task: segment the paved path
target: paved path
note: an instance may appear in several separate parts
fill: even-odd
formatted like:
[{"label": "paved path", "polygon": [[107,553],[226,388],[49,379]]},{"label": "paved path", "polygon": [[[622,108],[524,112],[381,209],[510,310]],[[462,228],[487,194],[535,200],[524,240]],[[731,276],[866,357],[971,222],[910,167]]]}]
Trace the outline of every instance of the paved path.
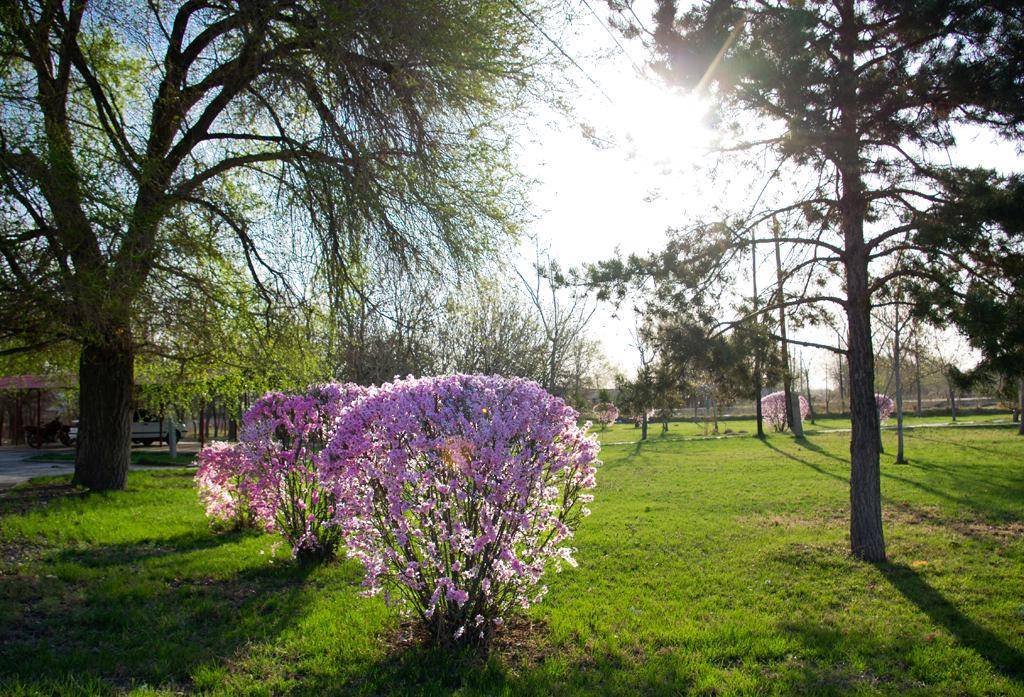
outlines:
[{"label": "paved path", "polygon": [[[55,446],[36,449],[20,446],[2,446],[0,450],[0,489],[7,488],[36,477],[69,474],[74,470],[73,463],[68,461],[56,461],[50,462],[30,461],[29,458],[43,454],[73,453],[75,449]],[[198,444],[187,442],[179,445],[179,452],[195,452],[198,448]],[[153,447],[135,447],[132,451],[153,452],[166,452],[166,447],[151,446]],[[164,469],[160,466],[143,466],[135,465],[130,469]]]},{"label": "paved path", "polygon": [[31,462],[26,459],[44,452],[60,453],[65,452],[73,452],[72,448],[44,448],[42,451],[25,447],[1,447],[0,452],[0,488],[6,488],[35,477],[65,474],[73,472],[73,462]]}]

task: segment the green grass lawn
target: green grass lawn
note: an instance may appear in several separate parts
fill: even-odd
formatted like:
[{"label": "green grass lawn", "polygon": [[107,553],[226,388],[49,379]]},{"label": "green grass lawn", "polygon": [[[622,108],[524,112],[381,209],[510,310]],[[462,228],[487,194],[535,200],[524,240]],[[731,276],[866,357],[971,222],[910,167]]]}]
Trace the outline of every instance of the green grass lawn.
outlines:
[{"label": "green grass lawn", "polygon": [[[579,567],[552,578],[549,597],[529,612],[530,624],[487,659],[444,656],[395,639],[399,621],[380,601],[359,596],[360,571],[350,561],[311,570],[296,567],[268,535],[211,533],[198,504],[188,471],[131,472],[127,492],[83,496],[51,480],[0,495],[0,695],[210,692],[214,694],[680,694],[1023,694],[1024,686],[1024,440],[1007,427],[911,430],[907,437],[908,466],[883,456],[883,489],[890,564],[859,563],[847,554],[848,434],[816,434],[801,444],[786,436],[708,440],[652,439],[644,444],[605,447],[593,512],[577,534]],[[618,426],[603,435],[607,441],[621,440]],[[886,433],[886,447],[894,451],[894,435]]]},{"label": "green grass lawn", "polygon": [[[178,453],[173,459],[169,452],[162,452],[140,451],[133,450],[130,454],[130,461],[132,465],[160,466],[175,466],[192,464],[195,458],[195,453]],[[28,461],[45,462],[74,462],[76,454],[67,452],[49,453],[44,452],[28,457]]]},{"label": "green grass lawn", "polygon": [[[756,421],[751,419],[719,420],[719,434],[713,433],[713,422],[708,421],[706,433],[704,421],[673,421],[669,423],[669,430],[665,433],[660,422],[649,422],[649,438],[668,438],[734,435],[751,435],[756,433]],[[1010,424],[1011,418],[1009,413],[978,413],[958,416],[954,423],[948,415],[938,415],[917,417],[906,415],[903,423],[907,429],[923,426],[981,426]],[[630,423],[618,423],[606,428],[595,427],[605,442],[639,441],[641,431]],[[820,433],[838,429],[849,429],[851,425],[849,417],[823,416],[811,423],[809,419],[804,421],[805,432],[809,434]],[[892,417],[883,422],[883,428],[891,430],[896,429],[896,418]],[[770,428],[766,423],[765,428],[770,432]]]}]

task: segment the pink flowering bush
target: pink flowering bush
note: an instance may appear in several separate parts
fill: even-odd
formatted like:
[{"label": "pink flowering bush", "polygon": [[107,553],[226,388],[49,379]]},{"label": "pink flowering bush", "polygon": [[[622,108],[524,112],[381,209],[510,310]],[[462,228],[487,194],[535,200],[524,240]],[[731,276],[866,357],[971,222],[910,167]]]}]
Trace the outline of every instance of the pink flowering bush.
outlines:
[{"label": "pink flowering bush", "polygon": [[[761,400],[762,412],[763,417],[776,432],[784,432],[787,426],[786,417],[785,394],[783,390],[763,396]],[[798,395],[801,420],[805,419],[809,413],[810,406],[807,400],[803,395]]]},{"label": "pink flowering bush", "polygon": [[206,515],[218,524],[235,529],[252,526],[255,522],[251,501],[255,483],[250,461],[244,454],[239,446],[221,442],[213,442],[202,450],[197,457],[199,465],[195,477],[201,501],[205,507]]},{"label": "pink flowering bush", "polygon": [[291,546],[294,556],[304,561],[325,560],[334,557],[342,535],[336,521],[333,491],[320,485],[319,456],[326,445],[341,411],[369,391],[355,385],[327,384],[310,387],[304,394],[268,393],[256,401],[243,417],[239,445],[214,444],[202,451],[196,481],[208,515],[215,520],[259,525],[268,531],[281,534]]},{"label": "pink flowering bush", "polygon": [[326,384],[310,387],[305,394],[291,395],[278,392],[268,393],[254,403],[243,417],[240,442],[255,477],[252,504],[256,518],[267,530],[280,533],[290,545],[295,557],[303,561],[327,560],[335,555],[341,540],[341,531],[335,519],[334,493],[322,485],[319,470],[319,456],[326,446],[342,411],[369,391],[352,384]]},{"label": "pink flowering bush", "polygon": [[546,570],[575,565],[569,541],[592,496],[586,492],[594,487],[598,441],[577,425],[577,412],[533,382],[494,376],[456,375],[443,377],[399,380],[384,386],[343,413],[323,461],[323,478],[335,481],[336,511],[350,555],[365,567],[364,586],[369,594],[384,593],[385,598],[421,618],[438,644],[485,643],[511,610],[539,601],[547,590],[540,582]]},{"label": "pink flowering bush", "polygon": [[606,426],[614,424],[618,418],[620,413],[618,409],[614,404],[608,403],[599,403],[593,407],[594,416],[596,420]]},{"label": "pink flowering bush", "polygon": [[875,393],[876,406],[879,413],[880,420],[883,421],[891,416],[895,409],[895,404],[893,399],[885,394]]}]

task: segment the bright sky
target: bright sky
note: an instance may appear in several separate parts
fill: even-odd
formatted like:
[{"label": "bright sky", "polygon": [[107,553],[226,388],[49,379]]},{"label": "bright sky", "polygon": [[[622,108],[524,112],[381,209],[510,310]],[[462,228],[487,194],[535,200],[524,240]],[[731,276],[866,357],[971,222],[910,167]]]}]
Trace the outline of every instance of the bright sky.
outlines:
[{"label": "bright sky", "polygon": [[[653,251],[664,245],[666,227],[683,224],[692,208],[700,203],[701,164],[706,158],[707,141],[713,136],[702,127],[700,103],[679,92],[669,89],[645,68],[645,51],[617,37],[630,56],[620,49],[596,17],[585,13],[573,26],[574,34],[557,39],[585,70],[571,76],[581,87],[573,102],[577,112],[571,120],[555,116],[532,123],[524,147],[522,166],[527,174],[537,180],[533,198],[537,219],[530,230],[565,268],[612,257],[617,249],[624,253]],[[591,334],[600,340],[613,367],[632,372],[637,362],[630,334],[636,320],[627,306],[613,316],[614,308],[607,306],[594,315]],[[523,259],[532,259],[532,241],[523,244]],[[607,11],[602,3],[591,3],[605,21]]]},{"label": "bright sky", "polygon": [[[711,163],[706,148],[715,135],[702,126],[700,104],[691,97],[667,87],[645,67],[647,57],[642,47],[618,38],[621,49],[602,23],[608,19],[604,4],[590,3],[602,18],[584,13],[568,35],[558,36],[558,41],[585,69],[587,77],[577,70],[573,77],[581,87],[573,102],[577,110],[574,119],[554,117],[531,123],[523,147],[522,165],[526,173],[537,180],[533,196],[537,218],[531,230],[565,268],[611,257],[617,249],[625,254],[662,248],[668,227],[685,225],[694,214],[727,196],[755,196],[745,190],[708,184],[707,168]],[[590,333],[601,341],[612,367],[632,373],[637,361],[630,334],[636,320],[626,307],[614,317],[610,306],[595,314]],[[1005,170],[1021,170],[1021,159],[1015,150],[984,135],[966,134],[953,156],[961,164],[996,166]],[[822,351],[802,349],[812,369],[811,385],[819,386],[824,380],[825,361],[832,358]],[[834,342],[832,331],[810,329],[796,335],[798,339]],[[523,242],[523,259],[532,259],[532,242]],[[590,128],[591,137],[586,137],[582,123]],[[645,22],[651,14],[637,11]]]}]

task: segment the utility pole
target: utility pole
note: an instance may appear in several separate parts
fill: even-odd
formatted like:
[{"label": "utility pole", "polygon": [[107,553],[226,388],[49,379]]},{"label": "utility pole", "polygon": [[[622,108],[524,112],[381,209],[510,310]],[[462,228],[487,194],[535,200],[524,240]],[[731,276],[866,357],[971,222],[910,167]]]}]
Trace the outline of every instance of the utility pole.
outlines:
[{"label": "utility pole", "polygon": [[791,430],[795,428],[795,417],[793,412],[792,393],[792,378],[789,358],[784,299],[783,276],[779,238],[779,222],[773,217],[772,226],[777,275],[777,292],[780,329],[781,349],[781,355],[783,367],[783,387],[786,409],[786,421]]},{"label": "utility pole", "polygon": [[923,414],[922,397],[921,366],[921,361],[920,340],[919,331],[915,331],[915,371],[916,393],[916,416],[920,418]]},{"label": "utility pole", "polygon": [[838,363],[838,382],[840,402],[840,414],[844,408],[848,410],[848,404],[846,404],[845,389],[845,381],[843,363],[843,358],[841,337],[840,333],[836,330],[837,340],[837,347],[840,351],[837,353]]},{"label": "utility pole", "polygon": [[816,417],[812,399],[812,394],[809,381],[809,368],[804,361],[803,354],[801,353],[800,358],[800,362],[802,378],[804,384],[804,388],[808,402],[810,422],[815,425]]},{"label": "utility pole", "polygon": [[[755,338],[757,342],[755,347],[754,366],[754,377],[755,389],[754,396],[756,415],[756,436],[760,439],[764,440],[763,417],[761,399],[763,391],[760,334],[758,333]],[[755,325],[759,325],[758,306],[757,272],[756,241],[756,232],[752,228],[751,236],[752,277],[753,295],[753,308]]]},{"label": "utility pole", "polygon": [[899,290],[897,295],[895,303],[894,346],[893,352],[897,423],[897,434],[898,442],[896,464],[906,464],[904,452],[903,407],[901,369],[901,348],[900,301]]}]

